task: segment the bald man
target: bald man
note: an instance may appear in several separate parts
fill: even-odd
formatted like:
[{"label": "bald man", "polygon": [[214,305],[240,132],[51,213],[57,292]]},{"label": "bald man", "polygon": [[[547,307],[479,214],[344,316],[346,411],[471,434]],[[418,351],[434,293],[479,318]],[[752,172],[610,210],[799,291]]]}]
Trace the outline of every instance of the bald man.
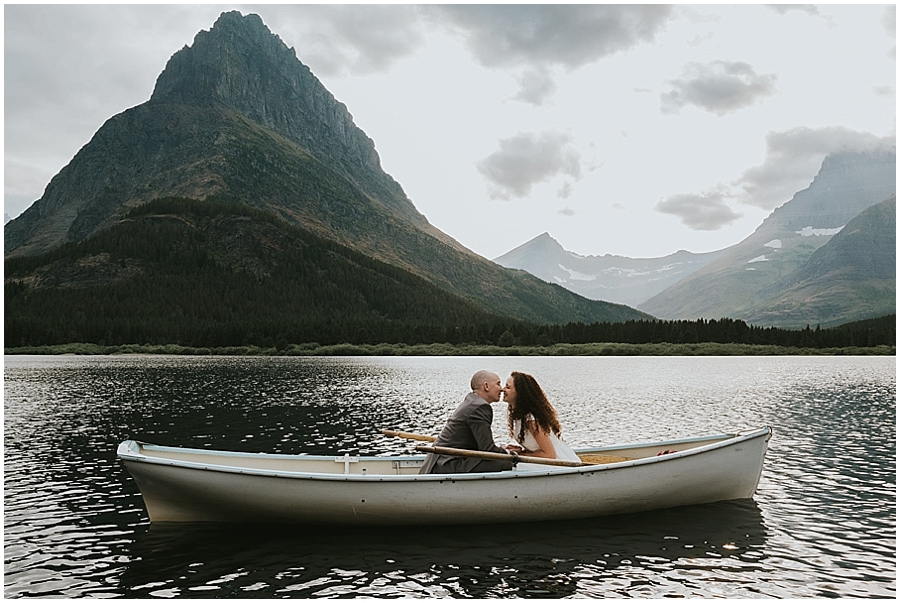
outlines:
[{"label": "bald man", "polygon": [[[450,417],[434,443],[438,446],[508,454],[508,451],[496,445],[493,439],[491,427],[493,416],[491,404],[500,400],[503,389],[499,375],[490,371],[483,370],[475,373],[470,383],[472,390]],[[508,461],[492,460],[444,455],[438,455],[429,453],[419,473],[424,474],[432,473],[437,474],[460,473],[493,472],[513,469],[513,460]]]}]

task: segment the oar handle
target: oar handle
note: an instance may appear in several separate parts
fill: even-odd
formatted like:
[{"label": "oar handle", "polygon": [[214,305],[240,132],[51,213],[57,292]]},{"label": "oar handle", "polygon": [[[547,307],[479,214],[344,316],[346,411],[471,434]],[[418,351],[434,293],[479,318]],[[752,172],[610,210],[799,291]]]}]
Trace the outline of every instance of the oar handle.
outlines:
[{"label": "oar handle", "polygon": [[[509,461],[512,460],[511,455],[500,453],[453,448],[438,446],[430,446],[420,445],[415,447],[415,450],[421,452],[446,455]],[[519,456],[519,461],[523,462],[548,465],[571,467],[593,466],[592,463],[543,458],[541,457]]]},{"label": "oar handle", "polygon": [[388,436],[424,441],[432,442],[436,440],[436,436],[398,431],[386,430],[382,430],[381,433]]}]

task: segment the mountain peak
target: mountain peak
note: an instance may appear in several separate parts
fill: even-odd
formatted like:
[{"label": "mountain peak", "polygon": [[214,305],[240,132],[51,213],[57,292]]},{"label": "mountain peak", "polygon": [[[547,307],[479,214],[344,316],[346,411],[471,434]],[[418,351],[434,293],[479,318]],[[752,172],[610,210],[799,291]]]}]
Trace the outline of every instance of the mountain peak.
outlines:
[{"label": "mountain peak", "polygon": [[562,248],[558,241],[551,236],[548,232],[544,232],[531,240],[525,245],[532,244],[532,245],[536,244],[553,247],[558,247]]},{"label": "mountain peak", "polygon": [[232,11],[222,13],[211,29],[197,33],[191,46],[186,46],[173,55],[158,78],[150,103],[168,102],[199,107],[222,107],[236,112],[255,123],[271,130],[307,150],[321,162],[362,188],[371,192],[388,206],[422,227],[427,227],[427,222],[411,203],[398,183],[382,170],[375,144],[354,122],[346,106],[337,100],[278,36],[271,32],[258,15]]},{"label": "mountain peak", "polygon": [[290,77],[290,64],[311,76],[309,70],[296,58],[296,54],[268,29],[258,15],[252,14],[244,16],[237,11],[223,12],[210,30],[202,30],[194,38],[193,45],[184,47],[173,55],[158,78],[151,99],[203,105],[213,102],[223,103],[240,110],[257,95],[260,84],[283,86],[283,80]]}]

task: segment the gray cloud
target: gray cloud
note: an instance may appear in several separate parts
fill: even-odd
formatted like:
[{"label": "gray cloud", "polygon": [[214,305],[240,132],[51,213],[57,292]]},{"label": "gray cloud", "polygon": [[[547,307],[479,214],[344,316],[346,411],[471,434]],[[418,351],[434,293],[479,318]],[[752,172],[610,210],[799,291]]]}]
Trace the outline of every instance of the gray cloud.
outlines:
[{"label": "gray cloud", "polygon": [[896,38],[896,5],[891,4],[885,7],[884,14],[882,18],[882,23],[887,34],[892,38]]},{"label": "gray cloud", "polygon": [[[566,134],[550,131],[539,133],[520,133],[510,138],[499,140],[499,149],[476,164],[476,168],[492,185],[489,191],[491,198],[509,199],[513,197],[527,197],[534,185],[548,181],[558,175],[567,175],[577,180],[581,177],[581,166],[580,155],[572,145],[571,137]],[[563,192],[567,190],[564,185]]]},{"label": "gray cloud", "polygon": [[794,11],[806,12],[807,14],[815,16],[820,15],[818,7],[812,4],[767,4],[766,7],[778,13],[783,15],[789,12]]},{"label": "gray cloud", "polygon": [[426,22],[422,7],[411,5],[375,5],[285,4],[264,6],[248,5],[242,9],[242,13],[255,12],[261,14],[269,27],[296,48],[298,56],[319,75],[366,74],[386,71],[398,60],[412,54],[423,45]]},{"label": "gray cloud", "polygon": [[718,185],[709,191],[674,195],[657,204],[655,210],[679,217],[687,226],[696,230],[715,230],[732,222],[741,216],[729,207],[728,202],[749,205],[770,211],[792,198],[794,194],[807,188],[820,169],[824,158],[830,154],[843,151],[871,151],[892,148],[896,144],[894,136],[878,137],[873,134],[836,126],[816,129],[801,127],[781,132],[770,132],[766,138],[767,152],[763,163],[747,170],[735,181]]},{"label": "gray cloud", "polygon": [[781,132],[771,132],[766,137],[767,152],[763,164],[749,169],[733,184],[739,189],[741,202],[765,209],[773,209],[791,199],[795,193],[806,188],[818,172],[825,157],[832,153],[842,151],[868,151],[893,147],[896,143],[894,135],[881,138],[867,132],[861,132],[840,126],[813,129],[801,127]]},{"label": "gray cloud", "polygon": [[665,26],[672,13],[672,7],[665,5],[449,5],[432,7],[432,14],[446,23],[462,37],[478,62],[485,67],[528,70],[520,79],[523,89],[516,98],[534,104],[548,99],[546,82],[535,90],[535,82],[528,72],[536,68],[546,70],[552,67],[574,69],[642,43],[652,41]]},{"label": "gray cloud", "polygon": [[576,212],[572,209],[570,207],[566,207],[557,211],[557,214],[569,217],[574,216]]},{"label": "gray cloud", "polygon": [[536,69],[526,70],[519,79],[520,90],[514,98],[521,101],[537,106],[545,105],[557,90],[557,86],[553,77],[547,68],[534,68]]},{"label": "gray cloud", "polygon": [[[885,6],[885,10],[882,19],[882,24],[888,36],[896,41],[896,5],[892,5]],[[888,53],[888,56],[895,60],[896,60],[896,46],[893,46]]]},{"label": "gray cloud", "polygon": [[651,41],[666,23],[671,13],[671,7],[663,5],[450,5],[435,8],[444,12],[463,33],[472,52],[483,65],[491,67],[539,64],[576,68],[645,41]]},{"label": "gray cloud", "polygon": [[752,104],[758,100],[773,93],[776,76],[771,74],[757,74],[750,64],[741,62],[714,61],[708,64],[690,63],[685,66],[681,78],[669,81],[674,90],[661,94],[662,112],[666,114],[677,113],[686,105],[694,105],[721,116]]},{"label": "gray cloud", "polygon": [[726,202],[730,198],[727,193],[718,188],[697,194],[680,194],[669,197],[659,202],[654,208],[658,211],[678,217],[685,225],[694,230],[712,231],[728,225],[742,216],[730,208]]}]

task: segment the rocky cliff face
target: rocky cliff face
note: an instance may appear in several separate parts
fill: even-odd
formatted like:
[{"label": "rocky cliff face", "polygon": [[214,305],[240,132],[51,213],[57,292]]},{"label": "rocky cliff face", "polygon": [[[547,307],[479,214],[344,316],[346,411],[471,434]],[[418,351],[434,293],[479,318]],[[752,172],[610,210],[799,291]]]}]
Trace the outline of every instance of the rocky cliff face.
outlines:
[{"label": "rocky cliff face", "polygon": [[266,27],[259,16],[252,14],[245,17],[235,10],[221,15],[211,30],[198,33],[192,45],[175,53],[158,79],[150,100],[202,107],[227,107],[296,143],[344,176],[403,214],[407,218],[422,224],[424,219],[407,198],[399,184],[382,170],[374,142],[355,124],[346,106],[338,101],[282,41]]},{"label": "rocky cliff face", "polygon": [[114,225],[131,208],[159,198],[216,199],[250,205],[321,236],[408,271],[497,314],[538,322],[625,320],[648,316],[630,308],[588,300],[520,272],[506,270],[475,254],[427,222],[391,177],[383,171],[373,143],[353,122],[351,115],[256,15],[224,13],[210,30],[198,33],[192,45],[175,53],[162,74],[149,101],[110,118],[49,184],[43,197],[4,228],[6,258],[41,254],[69,242],[80,242]]},{"label": "rocky cliff face", "polygon": [[896,177],[896,153],[892,148],[879,151],[861,152],[841,152],[830,155],[825,158],[819,172],[808,188],[795,194],[791,200],[773,211],[758,229],[765,236],[769,232],[785,231],[796,232],[806,228],[819,229],[834,229],[842,227],[866,208],[885,199],[894,192]]},{"label": "rocky cliff face", "polygon": [[765,290],[758,292],[757,299],[747,317],[750,322],[763,324],[775,321],[784,326],[802,328],[806,325],[819,325],[827,327],[852,321],[896,313],[896,195],[865,210],[851,220],[827,243],[814,252],[807,262],[794,272]]},{"label": "rocky cliff face", "polygon": [[[892,149],[865,153],[839,153],[826,158],[819,173],[809,186],[771,214],[752,235],[728,249],[715,261],[639,306],[643,310],[661,318],[671,319],[720,318],[725,316],[747,320],[764,317],[765,321],[756,324],[780,326],[797,326],[796,318],[768,311],[759,312],[776,293],[775,288],[783,288],[817,251],[829,242],[860,213],[896,193],[896,152]],[[844,301],[834,300],[833,316],[846,316]]]},{"label": "rocky cliff face", "polygon": [[238,158],[243,164],[265,163],[265,150],[250,149],[260,157],[237,158],[242,149],[228,148],[236,139],[246,137],[248,122],[285,138],[311,157],[359,189],[376,205],[454,246],[453,240],[431,227],[392,178],[381,169],[373,141],[355,125],[346,107],[335,99],[282,41],[268,30],[258,16],[224,12],[210,31],[202,31],[195,37],[194,44],[175,53],[164,70],[149,101],[110,118],[48,186],[43,197],[4,230],[7,256],[38,254],[70,241],[79,241],[111,225],[127,208],[165,195],[199,198],[222,194],[241,195],[242,182],[229,181],[229,169],[233,175]]}]

